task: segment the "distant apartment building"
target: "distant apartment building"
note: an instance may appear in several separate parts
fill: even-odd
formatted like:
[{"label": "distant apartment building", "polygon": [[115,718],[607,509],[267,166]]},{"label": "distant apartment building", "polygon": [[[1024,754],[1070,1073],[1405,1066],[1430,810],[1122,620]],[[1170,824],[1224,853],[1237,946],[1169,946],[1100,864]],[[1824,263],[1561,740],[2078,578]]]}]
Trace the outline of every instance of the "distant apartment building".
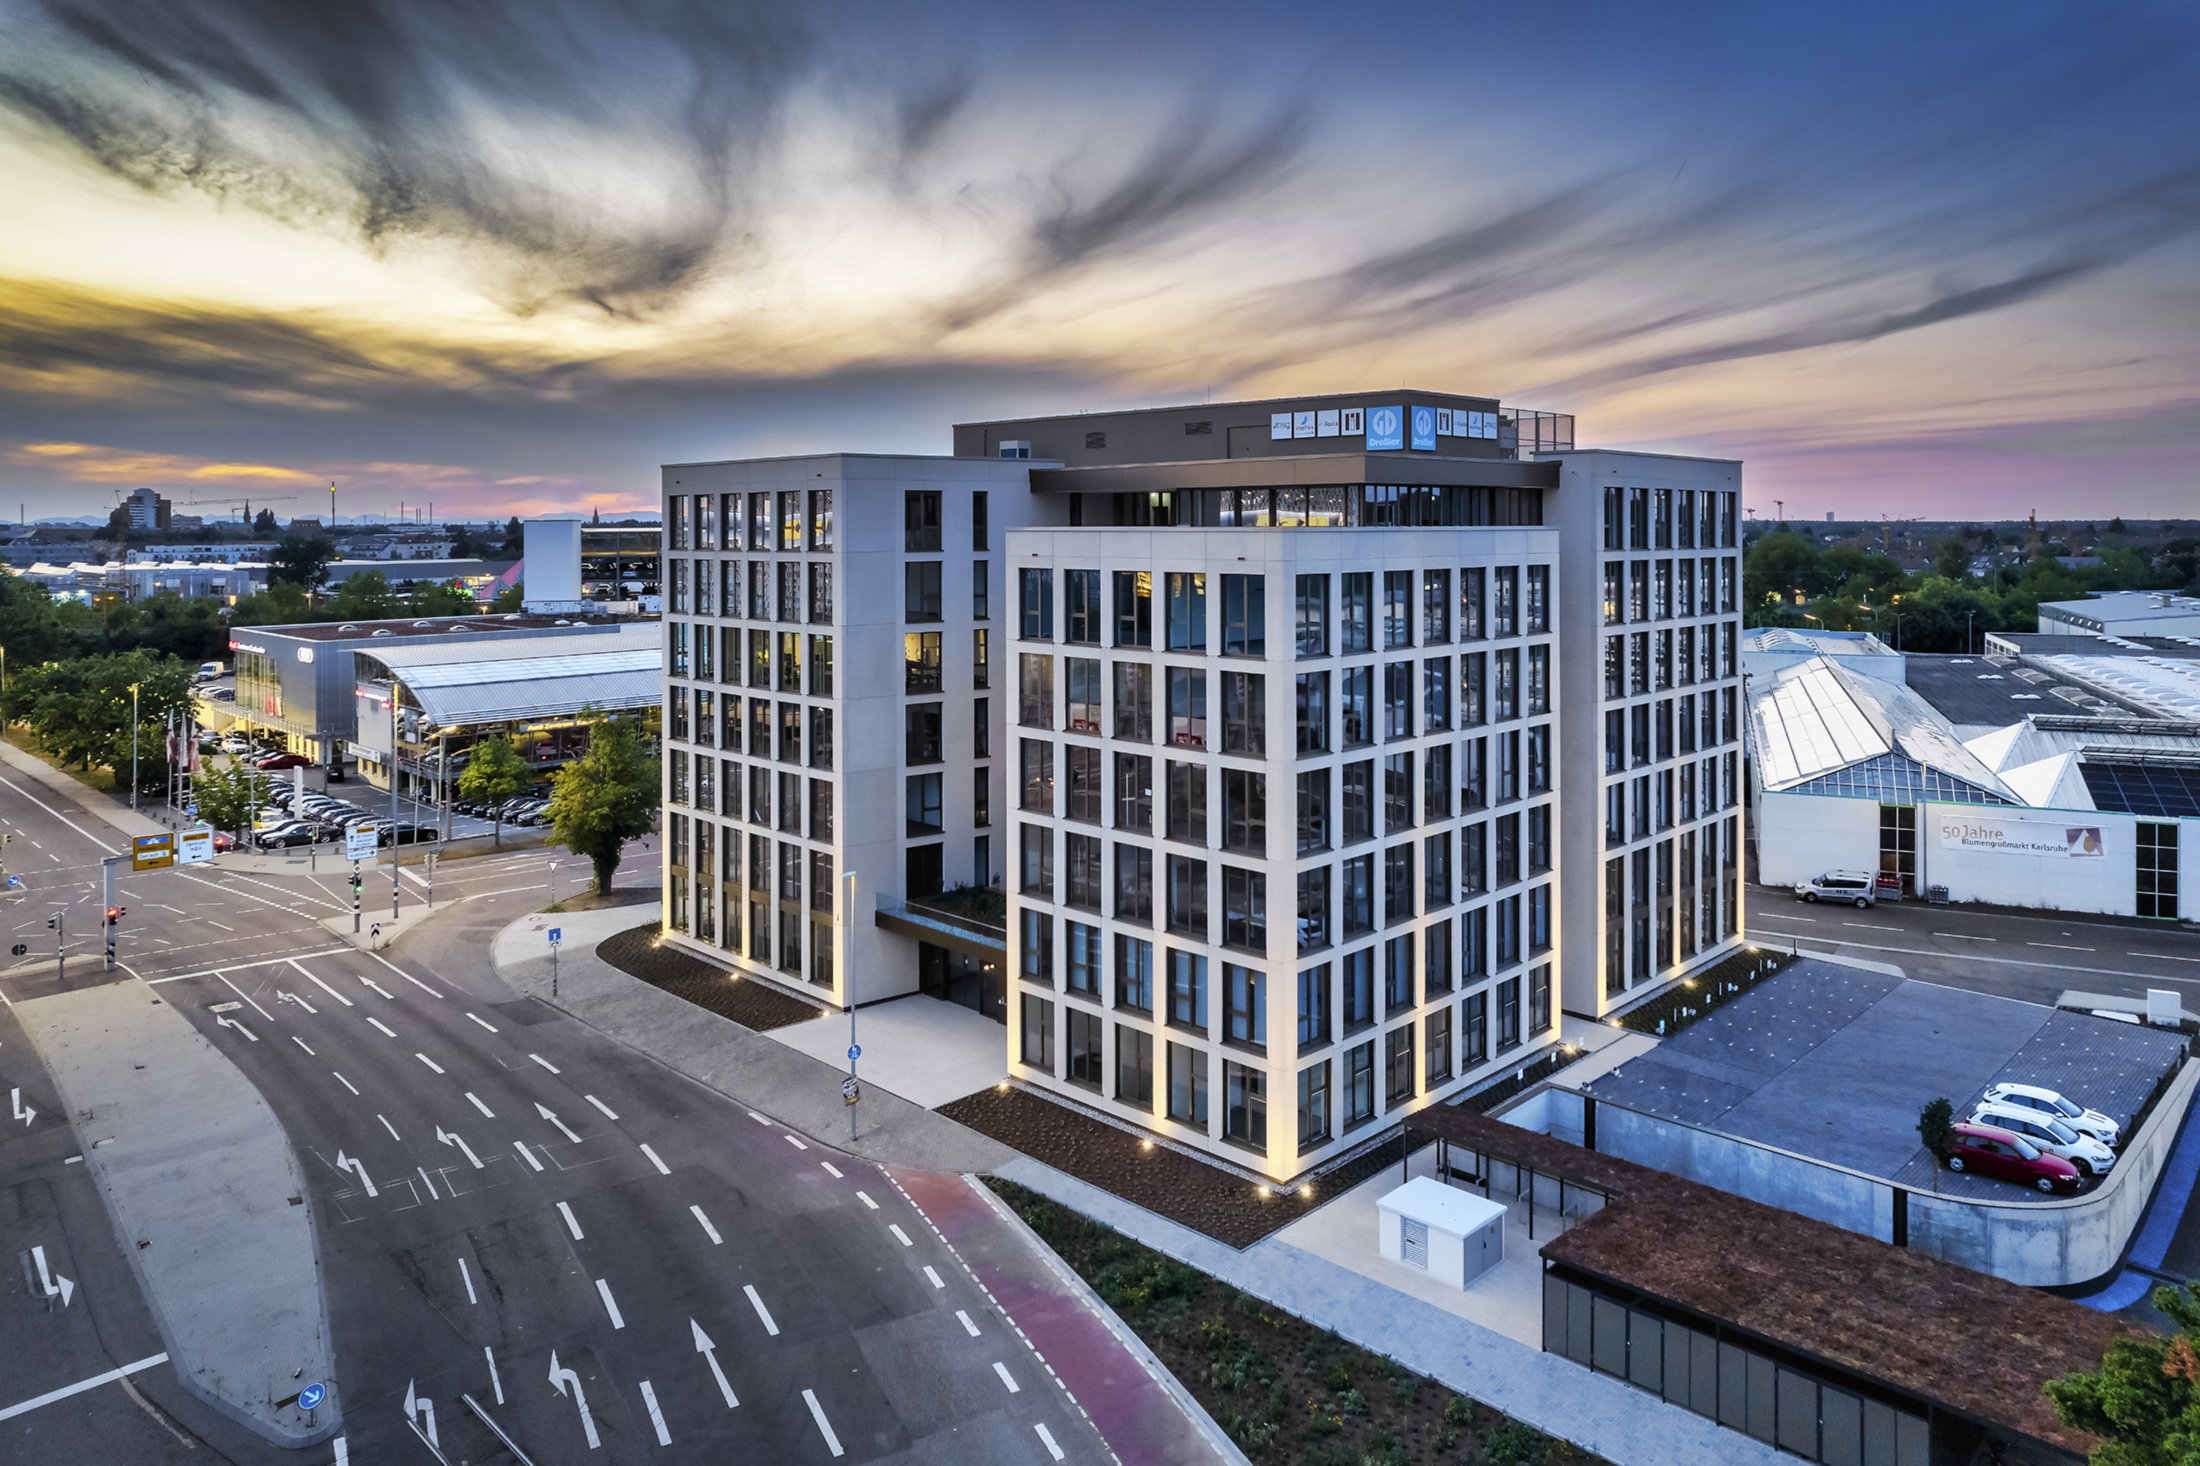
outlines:
[{"label": "distant apartment building", "polygon": [[1015,1080],[1280,1181],[1328,1163],[1409,1110],[1462,1093],[1557,1043],[1565,1015],[1595,1020],[1739,943],[1737,463],[1573,449],[1571,419],[1448,394],[1393,392],[958,425],[953,458],[856,455],[667,466],[665,474],[667,916],[672,940],[841,1006],[921,991],[965,1001],[1005,1022]]},{"label": "distant apartment building", "polygon": [[171,528],[171,501],[161,497],[151,488],[139,488],[123,500],[129,526],[134,530],[159,531]]}]

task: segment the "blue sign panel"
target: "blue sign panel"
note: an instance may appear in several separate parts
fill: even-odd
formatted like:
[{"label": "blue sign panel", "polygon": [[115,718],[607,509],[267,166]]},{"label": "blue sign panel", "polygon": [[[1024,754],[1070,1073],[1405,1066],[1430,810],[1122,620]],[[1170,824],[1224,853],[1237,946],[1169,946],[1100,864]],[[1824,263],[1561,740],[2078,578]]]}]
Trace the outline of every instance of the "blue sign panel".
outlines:
[{"label": "blue sign panel", "polygon": [[309,1411],[315,1409],[325,1399],[325,1385],[319,1381],[305,1386],[298,1396],[298,1404],[300,1408]]},{"label": "blue sign panel", "polygon": [[554,927],[548,930],[548,939],[551,944],[555,945],[560,943],[562,939],[562,928]]},{"label": "blue sign panel", "polygon": [[1369,451],[1404,449],[1404,410],[1400,407],[1377,407],[1366,409],[1365,449]]},{"label": "blue sign panel", "polygon": [[1413,450],[1434,451],[1436,444],[1436,417],[1434,408],[1426,406],[1416,406],[1411,409],[1412,445]]}]

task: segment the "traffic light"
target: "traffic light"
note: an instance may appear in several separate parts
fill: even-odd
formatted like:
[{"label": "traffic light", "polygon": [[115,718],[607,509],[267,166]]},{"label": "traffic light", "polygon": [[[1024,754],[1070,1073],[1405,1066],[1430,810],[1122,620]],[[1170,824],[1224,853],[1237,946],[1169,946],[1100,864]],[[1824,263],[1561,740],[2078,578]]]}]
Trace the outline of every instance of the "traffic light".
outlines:
[{"label": "traffic light", "polygon": [[46,924],[48,929],[58,929],[59,917],[53,918],[49,918]]},{"label": "traffic light", "polygon": [[126,908],[112,907],[106,910],[106,921],[109,926],[116,924],[126,913]]}]

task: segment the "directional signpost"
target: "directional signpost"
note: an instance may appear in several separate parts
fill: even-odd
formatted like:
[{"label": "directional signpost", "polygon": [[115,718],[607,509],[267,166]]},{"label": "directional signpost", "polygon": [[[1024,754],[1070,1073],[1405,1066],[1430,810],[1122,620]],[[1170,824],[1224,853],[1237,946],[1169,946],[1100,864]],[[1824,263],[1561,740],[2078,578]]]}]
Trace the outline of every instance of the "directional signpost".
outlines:
[{"label": "directional signpost", "polygon": [[170,832],[154,835],[137,836],[132,838],[132,869],[136,872],[169,867],[176,863],[176,836]]},{"label": "directional signpost", "polygon": [[214,857],[213,830],[186,830],[177,835],[176,864],[183,865],[210,862]]},{"label": "directional signpost", "polygon": [[562,938],[562,927],[553,927],[548,929],[548,938],[553,964],[553,1000],[558,996],[558,956]]},{"label": "directional signpost", "polygon": [[325,1397],[326,1393],[325,1383],[315,1382],[307,1385],[300,1391],[297,1402],[300,1408],[307,1411],[315,1410]]},{"label": "directional signpost", "polygon": [[379,825],[373,821],[362,821],[346,830],[345,845],[345,857],[356,863],[374,860],[378,847]]}]

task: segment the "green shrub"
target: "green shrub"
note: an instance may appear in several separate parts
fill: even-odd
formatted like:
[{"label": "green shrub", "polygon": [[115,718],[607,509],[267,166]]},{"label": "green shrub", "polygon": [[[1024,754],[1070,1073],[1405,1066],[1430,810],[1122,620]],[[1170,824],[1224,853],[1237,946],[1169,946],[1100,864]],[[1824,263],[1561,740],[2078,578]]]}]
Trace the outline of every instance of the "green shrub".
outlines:
[{"label": "green shrub", "polygon": [[1474,1412],[1473,1402],[1465,1396],[1451,1393],[1445,1404],[1443,1414],[1446,1422],[1455,1427],[1466,1427],[1472,1425]]},{"label": "green shrub", "polygon": [[1494,1466],[1543,1466],[1550,1446],[1549,1438],[1523,1422],[1508,1418],[1496,1426],[1483,1440],[1483,1453]]}]

